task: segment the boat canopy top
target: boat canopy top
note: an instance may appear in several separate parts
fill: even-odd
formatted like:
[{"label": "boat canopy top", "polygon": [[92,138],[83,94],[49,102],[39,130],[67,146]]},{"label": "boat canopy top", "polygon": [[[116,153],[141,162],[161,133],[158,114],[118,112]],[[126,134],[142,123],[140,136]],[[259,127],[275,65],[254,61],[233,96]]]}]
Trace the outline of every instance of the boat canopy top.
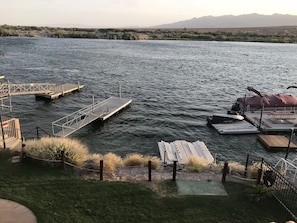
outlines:
[{"label": "boat canopy top", "polygon": [[297,107],[297,98],[291,95],[283,94],[277,94],[273,95],[261,95],[263,96],[258,95],[247,97],[238,98],[236,102],[242,105],[248,106],[252,109],[259,109],[262,107],[262,103],[263,104],[265,108],[284,107]]}]

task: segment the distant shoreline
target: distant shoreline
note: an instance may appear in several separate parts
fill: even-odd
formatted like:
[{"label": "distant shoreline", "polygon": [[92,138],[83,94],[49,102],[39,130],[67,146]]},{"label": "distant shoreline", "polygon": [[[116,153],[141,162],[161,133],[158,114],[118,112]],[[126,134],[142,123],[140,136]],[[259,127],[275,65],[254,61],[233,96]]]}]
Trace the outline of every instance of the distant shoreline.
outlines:
[{"label": "distant shoreline", "polygon": [[260,27],[248,28],[192,28],[172,29],[146,28],[124,29],[110,28],[106,29],[86,28],[70,28],[48,27],[24,26],[18,26],[2,25],[0,28],[0,37],[7,37],[11,36],[22,37],[35,37],[58,38],[74,38],[97,39],[126,40],[181,40],[204,41],[225,41],[248,42],[286,43],[297,43],[297,26]]}]

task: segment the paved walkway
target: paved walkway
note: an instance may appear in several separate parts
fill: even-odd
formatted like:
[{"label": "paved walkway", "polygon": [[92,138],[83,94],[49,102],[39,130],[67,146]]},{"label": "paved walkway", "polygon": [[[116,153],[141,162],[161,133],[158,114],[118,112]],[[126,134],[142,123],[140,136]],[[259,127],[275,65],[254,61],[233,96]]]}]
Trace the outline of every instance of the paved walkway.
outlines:
[{"label": "paved walkway", "polygon": [[37,223],[37,220],[34,214],[29,209],[22,205],[12,201],[3,199],[0,199],[0,222],[3,223]]}]

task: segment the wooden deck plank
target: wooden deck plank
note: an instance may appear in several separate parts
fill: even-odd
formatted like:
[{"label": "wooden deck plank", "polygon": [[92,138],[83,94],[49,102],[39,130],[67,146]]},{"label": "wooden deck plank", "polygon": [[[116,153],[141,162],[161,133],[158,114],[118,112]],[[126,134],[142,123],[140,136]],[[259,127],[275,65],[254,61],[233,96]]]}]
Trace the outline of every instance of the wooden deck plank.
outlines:
[{"label": "wooden deck plank", "polygon": [[[279,135],[269,135],[259,134],[258,137],[259,141],[266,147],[271,150],[277,150],[284,149],[288,148],[289,140],[285,136]],[[297,145],[292,142],[290,144],[290,149],[297,149]]]}]

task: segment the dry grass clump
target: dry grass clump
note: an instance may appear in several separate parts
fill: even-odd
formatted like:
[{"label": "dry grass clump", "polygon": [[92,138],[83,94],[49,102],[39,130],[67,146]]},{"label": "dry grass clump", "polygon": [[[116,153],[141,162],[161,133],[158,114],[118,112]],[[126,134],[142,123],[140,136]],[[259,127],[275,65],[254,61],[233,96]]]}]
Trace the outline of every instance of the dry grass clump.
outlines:
[{"label": "dry grass clump", "polygon": [[231,174],[232,173],[237,173],[243,175],[245,171],[245,166],[237,162],[231,161],[232,162],[228,162],[228,166],[229,166]]},{"label": "dry grass clump", "polygon": [[159,160],[161,159],[155,156],[144,156],[143,159],[143,164],[144,166],[148,166],[148,161],[151,161],[151,168],[156,170],[157,169],[159,168],[162,162],[163,161]]},{"label": "dry grass clump", "polygon": [[[237,174],[243,175],[245,170],[245,166],[237,162],[231,161],[229,161],[228,164],[229,170],[231,174],[234,173],[239,173]],[[224,162],[222,162],[218,163],[219,164],[213,166],[213,169],[216,170],[220,170],[222,171],[224,166]]]},{"label": "dry grass clump", "polygon": [[30,156],[42,159],[51,160],[60,160],[61,151],[64,151],[66,161],[77,165],[81,165],[87,158],[88,154],[88,150],[86,146],[81,143],[78,140],[67,138],[45,137],[35,140],[30,140],[26,141],[26,145],[25,149],[27,154]]},{"label": "dry grass clump", "polygon": [[99,170],[100,168],[100,161],[103,160],[103,168],[104,172],[113,173],[115,172],[116,168],[116,167],[120,167],[123,166],[123,162],[121,157],[113,153],[108,153],[104,155],[99,154],[95,153],[96,154],[90,154],[88,155],[88,159],[84,162],[83,167],[91,169],[94,169]]},{"label": "dry grass clump", "polygon": [[84,168],[99,170],[100,168],[100,160],[103,160],[103,155],[95,153],[93,154],[88,154],[87,159],[82,165]]},{"label": "dry grass clump", "polygon": [[204,170],[208,167],[209,164],[208,161],[200,157],[190,156],[186,165],[188,168],[189,169],[196,172],[200,172]]},{"label": "dry grass clump", "polygon": [[123,166],[123,162],[121,157],[113,153],[108,153],[103,156],[103,167],[104,171],[111,173],[114,173],[116,169],[116,167],[121,167]]},{"label": "dry grass clump", "polygon": [[[262,168],[261,167],[261,162],[256,162],[254,163],[248,167],[248,176],[249,178],[256,179],[258,174],[258,169]],[[266,169],[265,170],[263,166],[263,172],[267,170]]]},{"label": "dry grass clump", "polygon": [[129,154],[124,157],[123,162],[124,166],[139,166],[143,164],[143,155],[135,153],[131,153],[133,154]]},{"label": "dry grass clump", "polygon": [[158,157],[144,156],[140,154],[135,153],[127,155],[124,159],[117,155],[113,153],[108,153],[104,155],[98,154],[97,153],[91,154],[88,151],[87,147],[79,142],[78,140],[67,138],[44,137],[36,140],[27,140],[25,148],[27,155],[39,159],[48,160],[50,161],[61,160],[61,151],[64,151],[65,159],[67,162],[89,169],[100,170],[100,160],[103,160],[103,171],[109,173],[114,173],[117,167],[128,166],[147,166],[150,159],[152,161],[152,169],[157,169],[161,165],[161,161]]},{"label": "dry grass clump", "polygon": [[149,160],[151,161],[151,165],[152,169],[157,169],[159,168],[161,164],[161,160],[158,157],[154,156],[144,156],[140,154],[136,153],[131,153],[133,154],[129,154],[124,157],[123,162],[124,166],[148,166],[148,162]]}]

